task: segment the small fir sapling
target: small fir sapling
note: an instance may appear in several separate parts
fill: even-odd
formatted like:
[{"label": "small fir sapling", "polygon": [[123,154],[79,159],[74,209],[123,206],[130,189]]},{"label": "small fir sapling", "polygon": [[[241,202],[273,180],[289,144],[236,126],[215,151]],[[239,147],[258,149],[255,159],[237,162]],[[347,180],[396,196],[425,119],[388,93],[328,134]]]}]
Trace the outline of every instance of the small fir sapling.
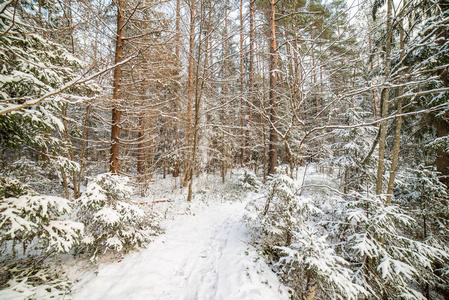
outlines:
[{"label": "small fir sapling", "polygon": [[[413,216],[416,221],[413,227],[404,229],[410,234],[423,241],[423,243],[442,249],[449,253],[449,195],[446,185],[439,180],[441,174],[433,169],[434,167],[421,164],[415,168],[407,170],[403,172],[398,185],[394,192],[399,204],[406,209]],[[435,275],[440,279],[433,284],[439,289],[449,291],[449,260],[436,260],[432,261],[432,266],[435,271]],[[428,285],[427,289],[431,287]]]},{"label": "small fir sapling", "polygon": [[319,234],[314,228],[305,223],[300,232],[293,232],[295,242],[288,246],[277,247],[287,256],[281,256],[279,260],[275,265],[282,277],[286,278],[288,283],[294,286],[295,295],[300,299],[311,297],[316,295],[318,298],[335,299],[357,299],[362,294],[366,295],[369,293],[361,286],[354,283],[352,279],[354,274],[350,268],[350,263],[336,253],[326,240],[327,236]]},{"label": "small fir sapling", "polygon": [[[366,188],[361,185],[363,181],[371,181],[375,178],[375,174],[369,166],[376,157],[371,151],[374,151],[373,145],[377,131],[376,126],[355,126],[354,128],[348,129],[336,129],[332,131],[331,140],[327,147],[330,153],[327,158],[320,162],[321,166],[337,167],[341,171],[343,191],[348,192],[351,188],[360,191]],[[343,119],[346,125],[353,125],[362,124],[370,113],[356,107],[350,107],[348,110],[338,116]]]},{"label": "small fir sapling", "polygon": [[22,184],[16,179],[5,177],[0,177],[0,253],[2,258],[0,262],[0,287],[9,289],[4,295],[11,293],[16,297],[27,299],[52,299],[64,296],[69,290],[69,284],[55,274],[46,264],[46,258],[50,255],[60,253],[68,253],[74,246],[78,244],[83,232],[83,224],[70,220],[71,209],[69,201],[59,197],[39,195],[28,186]]},{"label": "small fir sapling", "polygon": [[237,185],[242,188],[246,190],[255,190],[262,185],[261,184],[261,183],[254,172],[245,169],[243,174],[239,175],[237,179]]},{"label": "small fir sapling", "polygon": [[340,232],[335,232],[333,237],[337,242],[337,251],[351,263],[355,275],[354,280],[369,292],[372,297],[381,299],[386,296],[397,299],[417,299],[425,298],[418,286],[435,283],[436,278],[433,273],[432,262],[446,260],[448,255],[441,249],[417,240],[406,234],[407,229],[414,226],[415,221],[402,207],[395,205],[386,205],[383,197],[364,198],[360,194],[357,198],[354,192],[353,196],[342,199],[342,205],[346,208],[341,210],[341,215],[336,217],[335,224],[339,224]]},{"label": "small fir sapling", "polygon": [[398,185],[394,192],[396,198],[402,206],[406,207],[417,221],[416,225],[420,228],[421,233],[419,235],[423,240],[430,239],[443,239],[448,243],[449,225],[449,194],[446,187],[439,179],[440,174],[434,170],[434,167],[421,165],[413,169],[407,169],[406,172],[403,172]]},{"label": "small fir sapling", "polygon": [[349,263],[335,253],[332,247],[327,244],[327,237],[318,233],[316,229],[318,225],[314,222],[313,214],[320,214],[320,209],[313,204],[310,197],[299,196],[299,184],[286,175],[274,175],[266,186],[264,201],[257,199],[248,205],[246,217],[257,236],[255,238],[261,240],[264,252],[270,259],[274,269],[287,285],[293,288],[295,297],[299,298],[316,296],[334,299],[355,299],[361,293],[366,293],[364,288],[352,282],[352,274]]},{"label": "small fir sapling", "polygon": [[[2,177],[1,182],[0,195],[1,199],[0,206],[0,244],[3,249],[3,256],[16,255],[17,245],[21,245],[23,254],[38,253],[42,254],[63,253],[69,252],[78,242],[83,231],[83,224],[69,220],[71,209],[69,201],[59,197],[43,195],[38,195],[28,187],[20,184],[17,180],[9,178]],[[7,253],[9,248],[13,253]]]},{"label": "small fir sapling", "polygon": [[[363,295],[377,299],[384,297],[391,297],[397,299],[423,299],[427,290],[444,289],[447,276],[446,264],[449,256],[445,250],[445,242],[436,238],[445,223],[437,220],[437,211],[432,222],[428,219],[428,228],[433,228],[435,237],[422,240],[416,238],[416,215],[404,204],[408,202],[404,193],[399,197],[399,189],[395,190],[396,197],[391,205],[385,205],[385,199],[380,197],[368,197],[353,190],[344,195],[331,187],[328,193],[323,193],[316,187],[300,187],[287,176],[277,175],[267,184],[264,198],[255,199],[247,207],[246,217],[255,235],[278,274],[294,291],[298,299],[312,295],[332,299],[355,299]],[[427,176],[425,180],[427,188],[417,194],[418,188],[409,186],[409,192],[421,199],[425,195],[433,195],[440,200],[445,199],[446,191],[442,190],[438,193],[433,189],[440,185],[436,177]],[[413,182],[419,182],[419,176],[407,176]],[[299,196],[298,189],[307,188],[307,192]],[[438,213],[444,213],[444,209]]]},{"label": "small fir sapling", "polygon": [[82,240],[78,252],[92,255],[92,259],[97,259],[99,255],[103,254],[108,251],[129,251],[130,249],[144,246],[150,240],[150,236],[156,234],[159,230],[155,215],[147,212],[129,201],[133,190],[127,185],[129,178],[106,173],[97,176],[93,182],[89,183],[81,197],[76,200],[77,211],[76,212],[77,219],[85,224],[85,236]]},{"label": "small fir sapling", "polygon": [[[1,162],[5,166],[1,173],[27,183],[42,194],[60,194],[61,188],[55,187],[62,178],[79,171],[79,166],[69,154],[71,146],[63,142],[66,135],[64,123],[68,120],[60,118],[63,108],[69,99],[76,96],[79,101],[82,97],[91,96],[100,91],[99,87],[92,83],[75,85],[68,89],[63,93],[59,93],[39,102],[34,102],[48,92],[52,92],[75,79],[87,65],[77,58],[61,44],[55,43],[49,35],[42,35],[29,29],[37,25],[32,16],[36,13],[34,4],[6,1],[2,7],[0,17],[0,66],[0,112],[0,143],[2,150]],[[31,180],[25,181],[21,170],[14,174],[14,165],[23,166],[19,161],[30,157],[33,164],[26,163],[31,174]],[[39,16],[42,9],[57,12],[51,9],[52,3],[49,7],[39,7]],[[25,104],[31,106],[21,109],[16,109]],[[35,174],[45,175],[36,180]],[[66,198],[70,196],[66,186]]]},{"label": "small fir sapling", "polygon": [[0,279],[0,284],[3,290],[0,291],[0,297],[4,297],[4,299],[65,299],[70,292],[71,282],[64,280],[60,274],[55,274],[54,270],[45,264],[45,257],[36,258],[34,257],[29,257],[16,261],[10,261],[4,268],[8,273],[2,273]]}]

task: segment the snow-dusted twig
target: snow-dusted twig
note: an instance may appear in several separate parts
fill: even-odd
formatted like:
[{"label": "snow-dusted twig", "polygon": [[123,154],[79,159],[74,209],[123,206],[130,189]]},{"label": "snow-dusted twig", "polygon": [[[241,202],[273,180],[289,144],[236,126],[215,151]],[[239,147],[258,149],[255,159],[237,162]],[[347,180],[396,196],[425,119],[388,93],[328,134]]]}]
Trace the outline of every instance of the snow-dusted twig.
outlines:
[{"label": "snow-dusted twig", "polygon": [[[54,91],[50,91],[39,98],[31,101],[28,101],[22,104],[11,104],[7,106],[7,108],[0,111],[0,115],[2,115],[38,104],[44,100],[50,97],[57,95],[70,88],[76,85],[85,83],[119,66],[124,64],[137,57],[139,55],[136,54],[118,63],[108,67],[84,79],[83,80],[81,76],[74,80],[68,83],[62,87]],[[8,99],[7,101],[13,101],[16,99]]]}]

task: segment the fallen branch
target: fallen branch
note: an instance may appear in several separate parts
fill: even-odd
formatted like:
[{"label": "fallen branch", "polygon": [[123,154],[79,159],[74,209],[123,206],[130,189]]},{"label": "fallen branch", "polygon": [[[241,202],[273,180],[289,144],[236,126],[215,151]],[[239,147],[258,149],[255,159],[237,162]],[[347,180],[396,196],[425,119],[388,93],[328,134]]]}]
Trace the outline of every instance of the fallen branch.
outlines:
[{"label": "fallen branch", "polygon": [[162,199],[160,200],[155,200],[150,203],[156,204],[154,203],[172,202],[174,202],[170,199]]},{"label": "fallen branch", "polygon": [[174,201],[170,199],[159,199],[161,200],[156,200],[148,202],[140,202],[137,204],[142,205],[155,204],[157,203],[172,202]]}]

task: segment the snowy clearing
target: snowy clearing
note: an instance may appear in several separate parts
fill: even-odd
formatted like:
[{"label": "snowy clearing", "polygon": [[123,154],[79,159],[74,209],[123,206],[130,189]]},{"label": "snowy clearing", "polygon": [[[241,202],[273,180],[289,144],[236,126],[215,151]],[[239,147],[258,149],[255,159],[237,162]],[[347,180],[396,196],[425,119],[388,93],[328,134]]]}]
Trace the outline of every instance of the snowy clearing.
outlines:
[{"label": "snowy clearing", "polygon": [[97,272],[93,272],[73,287],[73,299],[209,299],[288,299],[288,290],[280,282],[253,247],[249,245],[250,238],[242,219],[245,203],[239,202],[229,202],[227,203],[216,203],[212,206],[203,203],[190,206],[188,214],[178,215],[174,219],[165,222],[166,233],[159,236],[146,249],[128,256],[118,263],[101,264]]}]

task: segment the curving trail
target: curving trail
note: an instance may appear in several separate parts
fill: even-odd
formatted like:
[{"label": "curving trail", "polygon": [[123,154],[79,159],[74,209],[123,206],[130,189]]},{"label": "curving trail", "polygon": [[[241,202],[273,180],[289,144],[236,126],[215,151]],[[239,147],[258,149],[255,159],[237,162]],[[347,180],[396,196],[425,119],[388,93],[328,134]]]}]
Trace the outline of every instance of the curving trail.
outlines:
[{"label": "curving trail", "polygon": [[245,203],[233,202],[231,203],[215,203],[211,206],[194,207],[189,215],[180,215],[166,223],[166,233],[158,237],[145,249],[129,256],[119,263],[101,265],[97,275],[92,274],[74,286],[73,299],[106,299],[110,300],[139,299],[209,300],[227,299],[232,300],[246,299],[250,300],[261,299],[273,300],[278,299],[288,299],[288,293],[267,265],[258,256],[253,247],[248,244],[249,239],[247,229],[241,221],[243,215]]}]

